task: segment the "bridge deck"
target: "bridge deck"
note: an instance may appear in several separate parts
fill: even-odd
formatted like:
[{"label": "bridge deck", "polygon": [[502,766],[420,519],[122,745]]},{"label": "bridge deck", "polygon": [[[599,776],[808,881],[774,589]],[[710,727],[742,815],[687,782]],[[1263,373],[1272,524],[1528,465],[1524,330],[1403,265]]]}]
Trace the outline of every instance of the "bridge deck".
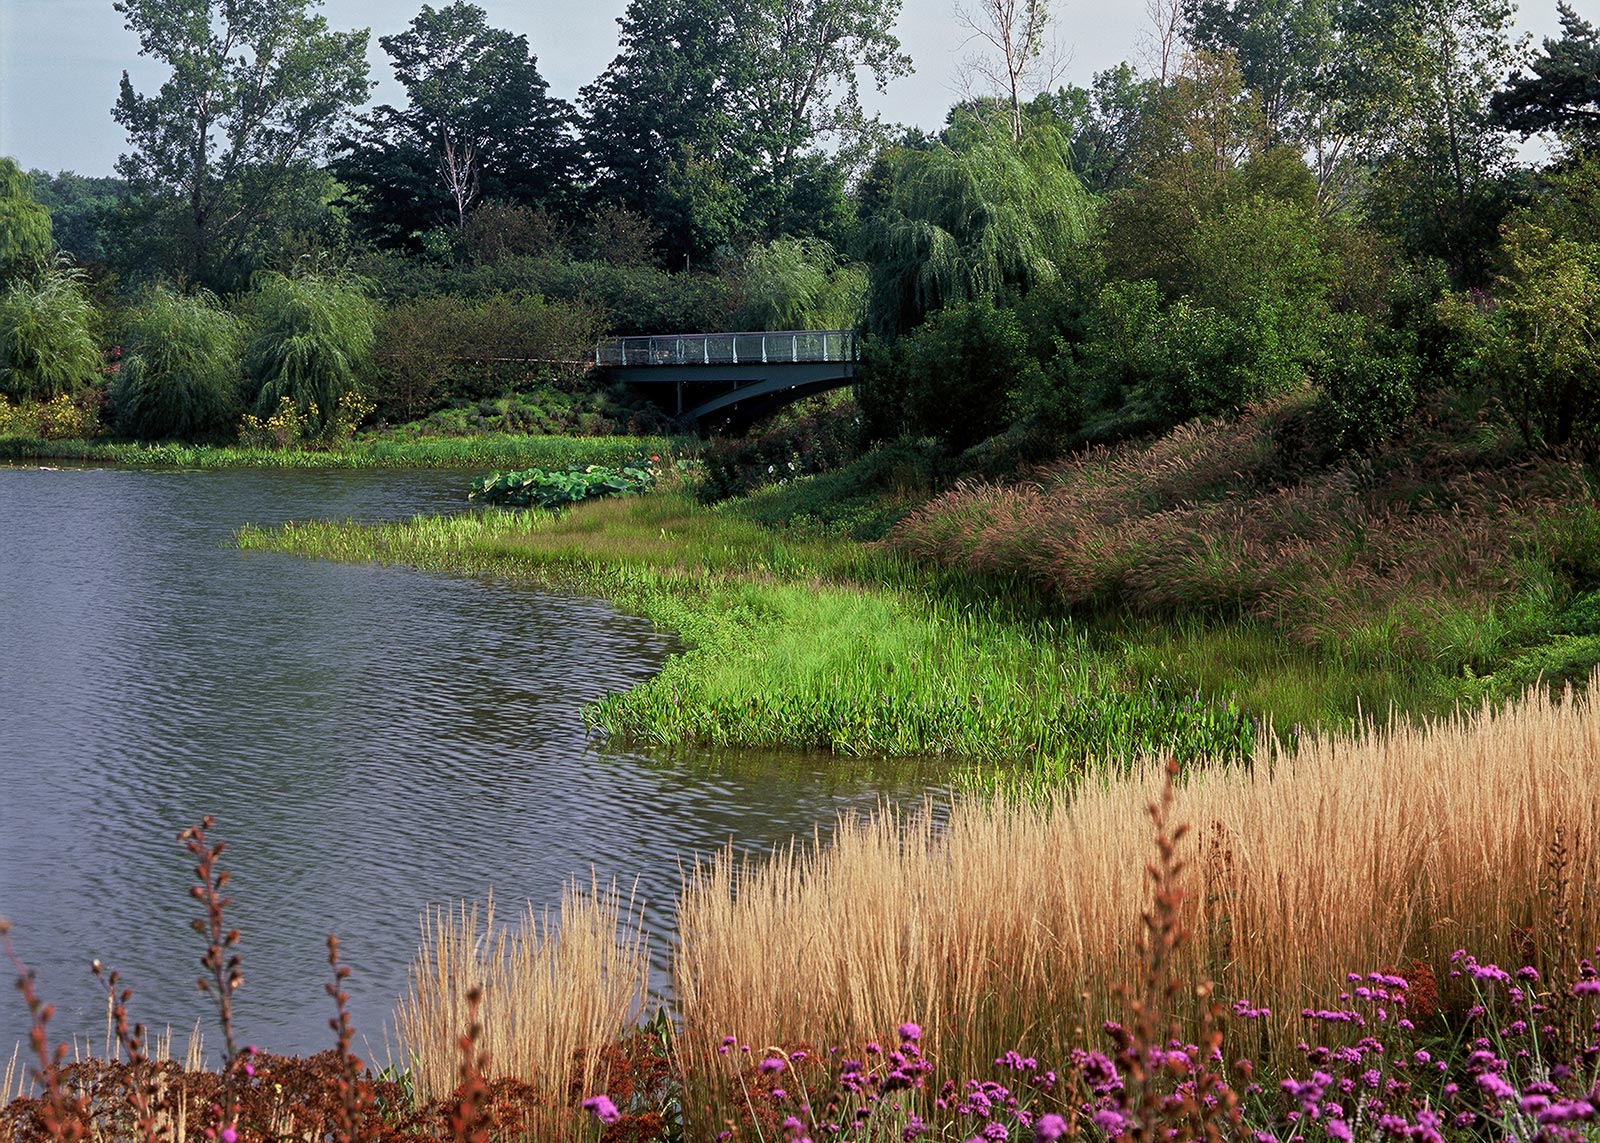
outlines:
[{"label": "bridge deck", "polygon": [[[675,386],[677,412],[703,422],[713,418],[746,420],[796,399],[852,383],[859,358],[859,343],[854,330],[657,335],[611,339],[596,346],[595,364],[621,380],[653,389],[669,384]],[[691,399],[686,408],[686,385]]]}]

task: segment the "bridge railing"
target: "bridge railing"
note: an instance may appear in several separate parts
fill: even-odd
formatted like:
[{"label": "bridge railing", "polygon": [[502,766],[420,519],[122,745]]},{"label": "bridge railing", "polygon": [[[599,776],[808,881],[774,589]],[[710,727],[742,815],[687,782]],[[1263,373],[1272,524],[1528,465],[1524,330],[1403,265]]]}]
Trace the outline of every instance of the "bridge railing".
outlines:
[{"label": "bridge railing", "polygon": [[852,362],[859,360],[858,338],[854,330],[751,332],[623,337],[603,341],[596,347],[595,364],[621,366],[681,366],[727,364]]}]

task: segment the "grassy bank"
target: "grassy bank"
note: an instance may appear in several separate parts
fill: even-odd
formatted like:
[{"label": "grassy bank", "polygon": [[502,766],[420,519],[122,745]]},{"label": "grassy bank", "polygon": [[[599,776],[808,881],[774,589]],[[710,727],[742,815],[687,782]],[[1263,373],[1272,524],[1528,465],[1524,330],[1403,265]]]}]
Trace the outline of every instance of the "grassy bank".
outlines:
[{"label": "grassy bank", "polygon": [[878,549],[846,541],[784,534],[671,494],[582,505],[560,517],[542,513],[491,513],[372,526],[314,522],[240,533],[240,546],[336,560],[390,562],[457,574],[489,575],[604,596],[682,637],[684,647],[653,680],[599,703],[592,716],[605,731],[660,745],[695,744],[832,750],[841,754],[946,755],[978,763],[1019,764],[1046,776],[1081,771],[1086,759],[1170,748],[1185,756],[1238,756],[1252,747],[1256,728],[1229,704],[1200,702],[1153,679],[1119,677],[1120,662],[1097,651],[1072,623],[1019,618],[997,601],[975,602]]},{"label": "grassy bank", "polygon": [[357,440],[340,448],[327,450],[278,449],[88,440],[37,440],[0,437],[0,461],[64,461],[142,467],[225,468],[236,467],[275,468],[561,468],[574,464],[613,464],[650,455],[666,455],[682,451],[683,442],[663,437],[575,437],[486,434],[473,437]]}]

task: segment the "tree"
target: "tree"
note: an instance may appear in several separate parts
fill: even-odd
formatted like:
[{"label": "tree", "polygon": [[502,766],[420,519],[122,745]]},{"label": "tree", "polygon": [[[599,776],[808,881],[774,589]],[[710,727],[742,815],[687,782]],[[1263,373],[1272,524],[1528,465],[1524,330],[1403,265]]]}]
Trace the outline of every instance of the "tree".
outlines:
[{"label": "tree", "polygon": [[1506,0],[1349,0],[1341,13],[1341,90],[1351,110],[1351,132],[1359,141],[1360,157],[1373,172],[1366,205],[1370,216],[1416,254],[1443,258],[1459,281],[1470,284],[1486,281],[1497,227],[1506,205],[1503,179],[1511,157],[1505,131],[1491,116],[1490,99],[1502,77],[1512,70],[1521,49],[1509,37],[1514,6]]},{"label": "tree", "polygon": [[1188,0],[1185,15],[1185,36],[1193,47],[1215,53],[1232,52],[1238,60],[1243,83],[1258,98],[1265,145],[1313,146],[1328,129],[1324,120],[1328,91],[1328,76],[1337,47],[1333,0]]},{"label": "tree", "polygon": [[117,0],[115,6],[139,38],[141,55],[154,57],[170,67],[170,75],[154,95],[136,93],[125,71],[113,116],[126,130],[131,150],[117,164],[151,219],[171,229],[173,268],[186,278],[229,283],[275,253],[258,242],[288,198],[317,192],[312,165],[320,159],[351,111],[368,96],[367,31],[329,32],[324,17],[309,14],[317,0]]},{"label": "tree", "polygon": [[1499,124],[1521,133],[1524,139],[1538,132],[1555,131],[1572,151],[1600,151],[1600,29],[1581,18],[1566,0],[1557,3],[1564,35],[1558,40],[1544,39],[1543,54],[1530,62],[1531,76],[1517,72],[1490,101]]},{"label": "tree", "polygon": [[1007,125],[992,123],[957,146],[942,144],[926,150],[902,149],[887,159],[886,186],[872,186],[873,201],[864,208],[862,246],[871,270],[869,325],[887,336],[910,328],[947,303],[991,297],[1004,288],[1024,292],[1037,282],[1054,280],[1087,240],[1091,211],[1089,199],[1068,166],[1065,142],[1051,127],[1033,127],[1019,143],[1012,140]]},{"label": "tree", "polygon": [[0,297],[0,395],[16,400],[43,400],[86,387],[99,379],[102,362],[97,339],[98,313],[84,291],[81,271],[52,265],[32,277],[15,279]]},{"label": "tree", "polygon": [[406,32],[379,38],[408,97],[405,110],[383,105],[362,118],[362,132],[346,140],[338,171],[345,182],[360,192],[361,211],[370,228],[391,241],[407,242],[443,221],[461,232],[472,204],[486,199],[532,207],[569,206],[574,193],[576,153],[570,105],[550,95],[525,36],[490,27],[484,10],[476,4],[456,0],[440,8],[424,5]]},{"label": "tree", "polygon": [[1496,284],[1494,309],[1472,323],[1478,335],[1486,375],[1496,386],[1531,444],[1576,445],[1592,457],[1600,450],[1600,246],[1561,238],[1526,216],[1514,218],[1503,230],[1508,271]]},{"label": "tree", "polygon": [[374,349],[378,310],[360,283],[335,277],[308,275],[294,278],[275,273],[264,278],[250,301],[257,319],[255,334],[244,357],[247,376],[257,389],[256,408],[263,417],[274,412],[282,400],[289,400],[306,419],[312,435],[326,435],[349,405],[348,396],[357,391]]},{"label": "tree", "polygon": [[48,259],[54,247],[51,214],[33,195],[33,179],[21,171],[15,162],[4,157],[0,162],[0,281],[42,264]]},{"label": "tree", "polygon": [[104,262],[108,256],[106,226],[128,188],[124,180],[113,177],[85,177],[66,170],[53,175],[41,170],[29,171],[34,184],[33,194],[50,212],[56,245],[81,263]]},{"label": "tree", "polygon": [[239,320],[221,308],[214,296],[202,291],[186,296],[160,284],[149,291],[127,317],[124,329],[126,355],[111,388],[117,426],[124,435],[147,439],[170,438],[194,439],[216,435],[235,427],[240,408],[238,389],[241,334]]},{"label": "tree", "polygon": [[[818,176],[823,143],[834,144],[841,164],[851,162],[861,140],[875,137],[876,125],[860,110],[858,68],[865,67],[880,87],[911,68],[891,30],[902,0],[633,0],[620,21],[620,52],[603,76],[579,95],[587,117],[582,134],[600,198],[648,216],[665,234],[669,264],[709,257],[712,237],[774,237],[801,219],[825,220],[838,209],[818,197],[837,192],[842,180]],[[707,187],[720,187],[715,201],[698,192]],[[717,215],[730,209],[735,229]]]},{"label": "tree", "polygon": [[976,52],[964,62],[969,73],[986,82],[993,93],[1007,103],[1012,139],[1020,141],[1023,135],[1022,101],[1053,84],[1058,63],[1048,32],[1054,0],[977,0],[975,6],[957,5],[956,19],[969,33],[969,42],[978,41],[988,46],[988,52]]}]

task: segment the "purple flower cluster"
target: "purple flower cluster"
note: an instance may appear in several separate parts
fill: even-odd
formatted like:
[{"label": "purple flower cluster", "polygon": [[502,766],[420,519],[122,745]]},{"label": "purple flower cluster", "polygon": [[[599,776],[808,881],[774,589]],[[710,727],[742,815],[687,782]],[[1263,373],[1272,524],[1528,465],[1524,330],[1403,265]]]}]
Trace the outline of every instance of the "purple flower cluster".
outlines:
[{"label": "purple flower cluster", "polygon": [[[785,1143],[802,1143],[933,1136],[972,1143],[1054,1143],[1081,1134],[1086,1143],[1112,1143],[1137,1137],[1167,1143],[1191,1136],[1193,1125],[1206,1116],[1231,1115],[1226,1137],[1266,1143],[1352,1143],[1371,1140],[1422,1143],[1491,1136],[1560,1143],[1595,1139],[1600,1120],[1600,974],[1587,959],[1570,985],[1550,986],[1532,965],[1509,970],[1461,952],[1451,958],[1449,1010],[1468,1016],[1464,1036],[1455,1039],[1440,1019],[1432,974],[1424,974],[1420,993],[1406,977],[1390,972],[1350,974],[1335,1006],[1301,1011],[1325,1042],[1297,1045],[1302,1068],[1266,1088],[1251,1081],[1256,1068],[1246,1059],[1232,1066],[1239,1090],[1224,1082],[1221,1034],[1200,1038],[1205,1047],[1177,1040],[1149,1041],[1114,1021],[1103,1025],[1112,1050],[1076,1049],[1053,1070],[1016,1048],[993,1057],[996,1078],[946,1079],[936,1091],[928,1082],[935,1069],[919,1048],[924,1028],[910,1021],[898,1027],[898,1047],[866,1042],[855,1056],[833,1048],[808,1066],[833,1074],[833,1090],[815,1112],[804,1089],[804,1053],[753,1055],[730,1036],[720,1050],[740,1048],[746,1075],[791,1081],[767,1093],[767,1107],[783,1103]],[[1271,1019],[1270,1010],[1239,999],[1230,1010],[1239,1022]]]}]

